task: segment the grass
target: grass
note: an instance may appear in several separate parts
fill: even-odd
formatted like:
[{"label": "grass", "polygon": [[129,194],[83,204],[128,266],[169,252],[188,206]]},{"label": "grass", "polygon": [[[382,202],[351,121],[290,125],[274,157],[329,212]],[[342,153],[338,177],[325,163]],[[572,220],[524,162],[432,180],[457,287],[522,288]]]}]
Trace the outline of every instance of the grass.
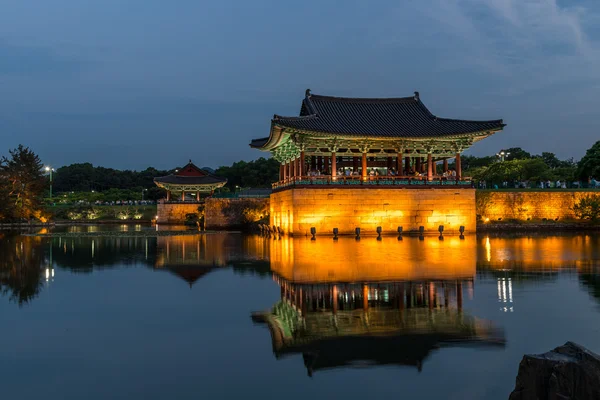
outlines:
[{"label": "grass", "polygon": [[[91,222],[97,221],[122,220],[116,216],[116,212],[129,210],[131,215],[127,220],[149,221],[155,218],[157,210],[157,205],[125,206],[91,206],[69,205],[57,205],[55,206],[49,206],[45,209],[53,215],[52,220],[55,221],[63,221],[80,222],[82,221]],[[91,208],[100,210],[101,214],[98,218],[92,219],[86,218],[82,214],[81,218],[73,219],[69,218],[69,212],[79,213],[83,210],[93,209]],[[135,210],[136,210],[141,214],[141,218],[137,219],[132,218]]]}]

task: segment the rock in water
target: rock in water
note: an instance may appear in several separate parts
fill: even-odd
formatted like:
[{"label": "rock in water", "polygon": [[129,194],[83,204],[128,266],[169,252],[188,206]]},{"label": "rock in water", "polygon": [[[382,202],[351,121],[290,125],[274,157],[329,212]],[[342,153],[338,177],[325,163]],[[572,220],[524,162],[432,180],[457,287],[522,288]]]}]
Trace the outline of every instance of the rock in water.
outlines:
[{"label": "rock in water", "polygon": [[538,355],[525,355],[520,364],[515,387],[508,400],[550,399],[557,400],[570,399],[574,400],[593,399],[600,399],[600,356],[575,343],[567,342],[566,344],[544,354]]}]

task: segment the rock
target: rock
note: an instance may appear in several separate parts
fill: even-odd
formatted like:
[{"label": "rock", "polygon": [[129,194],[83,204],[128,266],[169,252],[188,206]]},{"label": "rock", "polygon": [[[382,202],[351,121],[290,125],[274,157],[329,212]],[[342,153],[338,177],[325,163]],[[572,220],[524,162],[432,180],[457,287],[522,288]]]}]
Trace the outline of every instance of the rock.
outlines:
[{"label": "rock", "polygon": [[525,355],[520,364],[515,387],[508,400],[550,399],[555,400],[570,399],[574,400],[593,399],[600,399],[600,356],[575,343],[567,342],[565,345],[558,347],[551,351],[540,355]]}]

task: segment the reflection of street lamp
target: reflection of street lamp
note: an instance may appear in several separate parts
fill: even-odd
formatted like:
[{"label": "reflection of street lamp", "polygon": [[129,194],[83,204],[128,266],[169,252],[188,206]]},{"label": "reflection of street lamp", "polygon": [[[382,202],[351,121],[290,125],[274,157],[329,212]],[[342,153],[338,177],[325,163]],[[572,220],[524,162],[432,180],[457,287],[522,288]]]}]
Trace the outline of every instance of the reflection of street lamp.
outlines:
[{"label": "reflection of street lamp", "polygon": [[143,189],[142,192],[142,197],[141,199],[143,202],[144,198],[144,192],[148,191],[146,190],[148,189]]},{"label": "reflection of street lamp", "polygon": [[496,154],[496,156],[501,159],[499,160],[504,163],[505,159],[506,158],[510,155],[510,152],[506,152],[503,150]]},{"label": "reflection of street lamp", "polygon": [[49,191],[49,196],[51,200],[52,198],[52,187],[53,177],[53,173],[55,170],[50,166],[45,166],[45,168],[44,168],[47,173],[49,173],[49,180],[50,184]]}]

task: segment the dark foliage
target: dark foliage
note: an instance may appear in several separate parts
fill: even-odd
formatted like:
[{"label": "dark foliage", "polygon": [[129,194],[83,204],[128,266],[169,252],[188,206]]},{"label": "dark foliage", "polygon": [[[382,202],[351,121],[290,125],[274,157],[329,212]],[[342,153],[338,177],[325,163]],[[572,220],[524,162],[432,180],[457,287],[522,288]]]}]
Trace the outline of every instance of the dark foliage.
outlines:
[{"label": "dark foliage", "polygon": [[256,160],[248,162],[242,161],[236,162],[231,166],[222,166],[215,171],[215,174],[228,179],[227,187],[231,190],[235,190],[236,187],[245,187],[260,188],[271,187],[271,183],[278,181],[280,163],[272,158],[265,159],[262,157]]},{"label": "dark foliage", "polygon": [[600,141],[597,141],[591,148],[587,150],[585,155],[580,161],[578,165],[577,174],[580,179],[586,180],[590,177],[595,177],[596,179],[600,179]]},{"label": "dark foliage", "polygon": [[47,179],[43,173],[43,166],[40,158],[27,147],[20,145],[15,149],[9,151],[10,158],[3,156],[0,160],[0,193],[3,205],[0,208],[0,219],[5,220],[39,219],[43,217],[41,213],[44,191],[49,188]]}]

